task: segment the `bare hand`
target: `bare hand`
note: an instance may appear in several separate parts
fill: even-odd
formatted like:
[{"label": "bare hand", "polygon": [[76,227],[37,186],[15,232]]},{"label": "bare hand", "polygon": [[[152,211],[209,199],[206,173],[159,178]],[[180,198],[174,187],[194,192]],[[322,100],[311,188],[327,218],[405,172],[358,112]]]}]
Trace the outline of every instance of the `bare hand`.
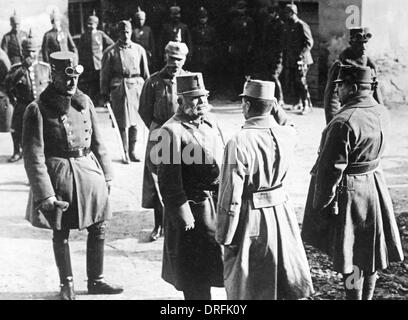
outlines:
[{"label": "bare hand", "polygon": [[193,220],[190,224],[185,226],[185,231],[188,231],[194,229],[195,225]]}]

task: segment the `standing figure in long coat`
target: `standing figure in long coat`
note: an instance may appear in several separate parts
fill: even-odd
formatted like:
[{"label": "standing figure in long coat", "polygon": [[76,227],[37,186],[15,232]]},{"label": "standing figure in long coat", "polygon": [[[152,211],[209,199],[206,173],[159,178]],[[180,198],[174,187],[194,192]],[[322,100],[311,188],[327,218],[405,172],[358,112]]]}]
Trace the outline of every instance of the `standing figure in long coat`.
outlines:
[{"label": "standing figure in long coat", "polygon": [[20,17],[15,13],[10,18],[11,30],[4,35],[1,43],[1,47],[7,54],[12,65],[17,63],[21,63],[23,59],[22,48],[22,41],[28,37],[28,33],[20,29],[21,21]]},{"label": "standing figure in long coat", "polygon": [[177,77],[177,92],[179,96],[179,107],[176,114],[164,124],[159,134],[161,141],[151,152],[161,155],[158,162],[158,180],[163,200],[165,212],[164,217],[164,241],[162,278],[173,285],[178,290],[182,291],[186,300],[211,300],[211,287],[223,287],[223,274],[221,246],[215,241],[215,223],[216,215],[213,194],[217,192],[220,169],[224,144],[220,129],[215,121],[209,117],[208,112],[210,107],[207,100],[208,91],[205,89],[201,72]]},{"label": "standing figure in long coat", "polygon": [[[375,64],[371,58],[366,55],[367,46],[369,41],[372,37],[372,35],[366,27],[350,28],[349,30],[350,42],[350,46],[343,51],[339,56],[338,60],[335,61],[329,69],[327,82],[324,93],[324,105],[326,121],[327,125],[340,109],[341,105],[336,90],[336,84],[333,82],[337,79],[341,65],[350,65],[367,66],[371,68],[374,74],[377,73]],[[373,88],[373,96],[379,104],[383,104],[382,96],[377,84]]]},{"label": "standing figure in long coat", "polygon": [[61,51],[69,51],[75,54],[77,59],[78,52],[75,44],[69,31],[64,29],[62,26],[62,17],[58,12],[53,12],[50,17],[52,29],[46,32],[43,37],[42,50],[42,57],[43,61],[49,63],[50,59],[50,54],[54,52]]},{"label": "standing figure in long coat", "polygon": [[100,76],[101,62],[104,50],[108,47],[114,44],[113,40],[104,32],[97,29],[99,22],[99,18],[95,15],[88,16],[87,25],[87,30],[82,34],[78,44],[79,62],[84,68],[84,72],[79,85],[81,90],[91,98],[95,106],[99,106]]},{"label": "standing figure in long coat", "polygon": [[311,53],[314,42],[310,27],[306,22],[298,18],[298,9],[296,5],[292,4],[287,4],[284,12],[286,21],[284,35],[284,67],[286,70],[286,75],[285,79],[289,88],[293,85],[294,89],[295,98],[299,100],[299,105],[303,114],[310,112],[312,107],[307,81],[307,74],[311,64],[313,64],[313,59]]},{"label": "standing figure in long coat", "polygon": [[69,244],[70,229],[88,229],[87,261],[88,294],[116,294],[122,292],[122,288],[109,285],[103,278],[104,243],[106,228],[106,222],[111,216],[108,197],[112,178],[111,163],[98,126],[96,111],[90,98],[77,89],[78,78],[84,68],[74,63],[76,56],[70,52],[56,52],[51,55],[52,81],[36,100],[29,105],[24,115],[23,134],[23,149],[25,169],[31,186],[26,217],[34,227],[53,229],[53,248],[61,284],[60,299],[65,300],[75,300]]},{"label": "standing figure in long coat", "polygon": [[303,240],[332,256],[334,270],[343,274],[346,298],[352,300],[370,300],[373,295],[377,276],[375,271],[386,269],[392,261],[400,261],[404,258],[391,200],[381,167],[381,159],[387,139],[386,133],[387,121],[386,109],[372,97],[372,72],[369,67],[351,66],[341,66],[338,81],[338,96],[343,104],[342,108],[323,131],[318,158],[313,169],[305,211],[302,232]]},{"label": "standing figure in long coat", "polygon": [[188,49],[184,43],[176,42],[169,42],[165,49],[165,54],[166,64],[163,69],[153,74],[144,84],[141,95],[139,113],[142,119],[149,131],[148,141],[146,146],[143,183],[142,206],[144,208],[154,209],[154,228],[150,236],[150,241],[155,241],[162,235],[163,205],[158,184],[157,175],[157,165],[155,162],[154,155],[150,153],[152,149],[157,143],[157,133],[163,124],[174,115],[178,106],[175,76],[187,74],[182,68],[186,60]]},{"label": "standing figure in long coat", "polygon": [[123,147],[125,152],[126,158],[123,162],[128,165],[130,161],[137,162],[141,161],[136,149],[137,139],[137,125],[139,104],[142,88],[146,79],[150,76],[146,52],[142,46],[131,41],[131,35],[132,31],[130,21],[123,20],[118,23],[119,39],[116,43],[105,50],[102,60],[101,79],[101,94],[107,104],[111,100],[113,111],[117,121],[121,135]]},{"label": "standing figure in long coat", "polygon": [[224,246],[224,278],[228,299],[252,299],[256,300],[297,299],[307,297],[314,292],[305,251],[301,239],[297,218],[284,185],[296,142],[296,130],[291,126],[280,126],[270,113],[276,103],[274,96],[275,87],[273,82],[256,80],[251,80],[245,83],[242,104],[243,111],[246,121],[241,130],[228,142],[225,150],[218,199],[216,240]]},{"label": "standing figure in long coat", "polygon": [[23,116],[27,106],[34,100],[38,98],[41,93],[48,85],[51,79],[51,70],[49,64],[43,62],[38,60],[38,54],[39,48],[30,31],[29,36],[22,42],[23,62],[14,64],[6,78],[6,87],[9,98],[13,103],[14,107],[11,129],[11,134],[13,142],[13,156],[7,161],[12,162],[20,160],[22,156],[22,140]]},{"label": "standing figure in long coat", "polygon": [[136,43],[140,44],[146,51],[147,56],[148,60],[149,69],[151,73],[154,68],[156,56],[155,58],[155,45],[154,36],[152,30],[149,26],[145,25],[146,19],[146,13],[138,7],[138,11],[135,13],[135,17],[134,21],[135,25],[132,34],[131,40]]}]

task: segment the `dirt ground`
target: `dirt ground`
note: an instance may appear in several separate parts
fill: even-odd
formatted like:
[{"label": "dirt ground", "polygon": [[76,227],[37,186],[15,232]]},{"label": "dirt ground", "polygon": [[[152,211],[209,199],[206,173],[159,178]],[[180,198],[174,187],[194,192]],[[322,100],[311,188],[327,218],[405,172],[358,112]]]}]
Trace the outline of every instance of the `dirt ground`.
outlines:
[{"label": "dirt ground", "polygon": [[[143,163],[122,164],[114,133],[111,127],[107,112],[101,108],[98,113],[102,128],[112,159],[115,172],[115,179],[111,196],[113,212],[113,218],[110,222],[107,236],[105,260],[105,276],[110,281],[124,286],[125,290],[123,294],[115,296],[90,296],[86,294],[85,250],[86,244],[86,231],[73,231],[70,238],[75,284],[79,299],[181,299],[183,295],[161,279],[161,265],[163,238],[153,243],[147,241],[153,225],[153,215],[151,211],[140,208],[143,167]],[[7,163],[7,159],[12,153],[11,139],[9,133],[0,133],[0,299],[58,299],[58,276],[52,251],[51,231],[34,228],[24,220],[25,208],[29,191],[22,161],[12,164]],[[383,163],[384,169],[394,203],[403,242],[406,257],[408,256],[408,131],[406,127],[408,120],[408,108],[398,107],[391,110],[391,134]],[[309,180],[309,172],[315,159],[321,132],[324,127],[324,110],[316,108],[313,113],[303,116],[290,112],[299,132],[299,140],[292,169],[288,178],[288,188],[294,204],[299,221],[301,223]],[[340,276],[330,270],[331,264],[327,257],[310,247],[306,246],[313,277],[316,293],[311,299],[342,299],[344,294]],[[408,263],[407,258],[404,263],[393,264],[389,270],[381,273],[376,292],[376,299],[408,299]],[[214,112],[227,138],[244,123],[239,104],[213,100]],[[139,149],[142,155],[147,132],[144,128],[140,133]],[[225,299],[224,289],[213,289],[213,299]]]}]

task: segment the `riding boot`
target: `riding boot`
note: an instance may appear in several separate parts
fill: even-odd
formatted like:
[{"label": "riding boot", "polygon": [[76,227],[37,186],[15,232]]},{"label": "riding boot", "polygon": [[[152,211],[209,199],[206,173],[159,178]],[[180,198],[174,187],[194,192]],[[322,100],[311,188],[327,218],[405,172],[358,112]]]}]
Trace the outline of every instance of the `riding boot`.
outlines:
[{"label": "riding boot", "polygon": [[125,159],[124,159],[121,161],[125,164],[129,164],[130,163],[129,152],[129,147],[128,149],[129,143],[129,138],[127,128],[120,128],[120,131],[123,148],[125,155]]},{"label": "riding boot", "polygon": [[139,156],[136,151],[137,137],[137,127],[135,126],[131,126],[129,129],[129,156],[131,161],[134,162],[140,162],[141,160]]},{"label": "riding boot", "polygon": [[155,241],[158,240],[159,237],[162,236],[163,230],[163,209],[161,206],[154,209],[154,221],[155,225],[153,230],[150,235],[150,239],[151,241]]},{"label": "riding boot", "polygon": [[13,145],[13,153],[12,157],[9,158],[8,162],[15,162],[21,159],[22,158],[21,143],[21,139],[15,134],[17,133],[11,133],[12,137]]},{"label": "riding boot", "polygon": [[68,239],[53,239],[53,246],[54,254],[59,274],[60,282],[60,300],[75,300],[75,296],[73,280],[71,263],[69,246]]},{"label": "riding boot", "polygon": [[118,294],[123,292],[123,288],[109,284],[105,280],[103,274],[104,250],[104,230],[105,226],[96,224],[92,226],[87,230],[89,231],[87,241],[87,273],[88,281],[87,285],[89,294]]}]

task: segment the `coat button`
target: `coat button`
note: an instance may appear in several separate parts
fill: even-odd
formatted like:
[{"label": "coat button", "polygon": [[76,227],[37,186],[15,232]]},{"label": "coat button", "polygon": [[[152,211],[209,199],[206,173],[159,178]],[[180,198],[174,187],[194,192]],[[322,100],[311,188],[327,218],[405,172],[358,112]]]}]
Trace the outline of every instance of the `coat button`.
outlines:
[{"label": "coat button", "polygon": [[85,110],[81,110],[81,114],[84,114],[85,112]]}]

